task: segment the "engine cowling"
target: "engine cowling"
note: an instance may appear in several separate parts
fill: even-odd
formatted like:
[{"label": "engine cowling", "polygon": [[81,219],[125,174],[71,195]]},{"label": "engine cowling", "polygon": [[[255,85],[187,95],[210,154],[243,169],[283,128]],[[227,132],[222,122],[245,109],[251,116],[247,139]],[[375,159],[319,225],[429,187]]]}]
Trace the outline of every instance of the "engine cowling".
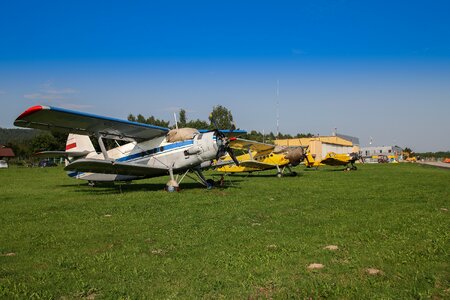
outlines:
[{"label": "engine cowling", "polygon": [[291,164],[291,165],[296,166],[301,163],[304,159],[304,150],[302,147],[298,147],[296,148],[292,148],[288,149],[286,155],[285,153],[285,158],[288,159]]}]

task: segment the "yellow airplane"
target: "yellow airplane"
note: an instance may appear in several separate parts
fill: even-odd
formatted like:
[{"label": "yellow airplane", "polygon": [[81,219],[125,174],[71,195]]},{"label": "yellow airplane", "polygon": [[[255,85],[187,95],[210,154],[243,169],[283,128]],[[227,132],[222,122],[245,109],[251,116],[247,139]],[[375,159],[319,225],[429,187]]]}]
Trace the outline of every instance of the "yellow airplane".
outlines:
[{"label": "yellow airplane", "polygon": [[340,166],[346,166],[345,170],[349,171],[352,170],[357,170],[355,163],[358,159],[362,161],[362,157],[358,153],[342,154],[338,154],[333,152],[329,152],[322,160],[315,160],[314,156],[310,153],[306,153],[304,163],[309,168],[313,167],[317,168],[321,165]]},{"label": "yellow airplane", "polygon": [[290,175],[295,176],[298,174],[290,168],[296,166],[302,162],[305,158],[305,150],[301,147],[281,147],[270,144],[237,138],[230,139],[229,147],[238,150],[242,150],[248,153],[236,157],[240,165],[235,164],[229,154],[216,162],[216,170],[220,172],[229,173],[239,173],[246,172],[250,173],[258,171],[273,169],[277,169],[277,177],[282,177],[286,169],[288,170]]}]

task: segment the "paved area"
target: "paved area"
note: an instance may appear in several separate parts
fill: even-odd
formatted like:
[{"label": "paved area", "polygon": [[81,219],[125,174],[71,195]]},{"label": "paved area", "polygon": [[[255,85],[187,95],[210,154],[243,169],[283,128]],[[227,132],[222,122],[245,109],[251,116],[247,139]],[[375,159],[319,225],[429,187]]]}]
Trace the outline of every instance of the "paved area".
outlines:
[{"label": "paved area", "polygon": [[423,164],[435,166],[437,167],[450,169],[450,163],[438,162],[419,162],[417,163]]}]

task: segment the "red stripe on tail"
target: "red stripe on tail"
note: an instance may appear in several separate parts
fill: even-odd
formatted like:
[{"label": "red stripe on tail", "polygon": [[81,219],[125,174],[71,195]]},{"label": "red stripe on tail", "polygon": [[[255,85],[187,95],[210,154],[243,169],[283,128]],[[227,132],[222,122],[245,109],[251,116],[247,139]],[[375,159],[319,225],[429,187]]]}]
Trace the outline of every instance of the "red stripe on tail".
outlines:
[{"label": "red stripe on tail", "polygon": [[73,143],[66,145],[66,151],[76,147],[77,146],[76,143]]}]

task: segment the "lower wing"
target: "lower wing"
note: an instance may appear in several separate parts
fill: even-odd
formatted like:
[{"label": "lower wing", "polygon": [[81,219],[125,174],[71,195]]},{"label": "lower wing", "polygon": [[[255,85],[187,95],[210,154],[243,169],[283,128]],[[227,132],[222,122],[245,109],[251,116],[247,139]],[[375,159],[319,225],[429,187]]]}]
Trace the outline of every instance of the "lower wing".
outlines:
[{"label": "lower wing", "polygon": [[150,177],[155,176],[161,176],[167,174],[167,169],[154,168],[143,165],[128,163],[115,162],[111,161],[95,159],[80,159],[73,162],[66,166],[64,170],[69,171],[87,172],[94,173],[111,174],[115,174],[137,176],[146,176]]}]

